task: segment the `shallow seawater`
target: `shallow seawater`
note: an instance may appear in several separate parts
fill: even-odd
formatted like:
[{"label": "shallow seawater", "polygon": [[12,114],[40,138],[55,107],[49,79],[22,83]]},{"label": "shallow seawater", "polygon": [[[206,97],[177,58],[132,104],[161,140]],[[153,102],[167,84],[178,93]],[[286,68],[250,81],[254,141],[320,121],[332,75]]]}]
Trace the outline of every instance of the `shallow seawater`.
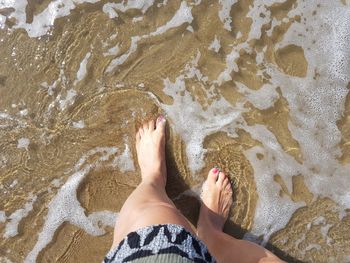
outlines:
[{"label": "shallow seawater", "polygon": [[234,182],[234,204],[225,231],[233,236],[247,239],[264,245],[289,262],[350,262],[350,4],[348,0],[322,1],[283,0],[155,1],[60,0],[50,1],[0,0],[0,262],[66,262],[101,261],[111,245],[114,222],[123,203],[140,181],[134,144],[135,131],[142,121],[163,114],[167,117],[167,137],[168,193],[182,211],[195,226],[199,208],[198,193],[209,169],[215,165],[222,167]]}]

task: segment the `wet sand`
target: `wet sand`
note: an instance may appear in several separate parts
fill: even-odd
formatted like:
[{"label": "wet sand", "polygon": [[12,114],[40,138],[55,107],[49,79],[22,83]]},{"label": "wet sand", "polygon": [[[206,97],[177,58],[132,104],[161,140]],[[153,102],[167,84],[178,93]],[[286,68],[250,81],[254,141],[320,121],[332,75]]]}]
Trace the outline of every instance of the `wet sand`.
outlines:
[{"label": "wet sand", "polygon": [[222,167],[234,183],[234,203],[225,231],[235,237],[252,239],[263,244],[289,262],[350,262],[350,203],[347,191],[350,187],[350,143],[350,82],[348,49],[345,45],[350,33],[345,15],[350,14],[349,3],[340,0],[330,5],[317,0],[306,4],[301,1],[236,1],[147,1],[153,4],[125,10],[107,9],[108,0],[77,4],[73,8],[55,19],[52,27],[35,27],[35,21],[53,1],[38,1],[31,1],[26,5],[24,23],[16,12],[20,7],[8,7],[0,1],[0,262],[68,262],[101,261],[111,245],[115,218],[123,203],[140,181],[134,142],[135,131],[142,121],[164,114],[167,119],[167,138],[168,194],[192,224],[196,224],[199,208],[198,193],[209,169],[215,165]]}]

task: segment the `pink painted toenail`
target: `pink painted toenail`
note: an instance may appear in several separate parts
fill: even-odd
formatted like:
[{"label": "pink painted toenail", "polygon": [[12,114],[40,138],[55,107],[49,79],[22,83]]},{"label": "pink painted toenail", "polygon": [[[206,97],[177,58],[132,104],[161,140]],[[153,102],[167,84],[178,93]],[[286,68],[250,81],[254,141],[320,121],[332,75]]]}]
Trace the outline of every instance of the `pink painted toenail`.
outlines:
[{"label": "pink painted toenail", "polygon": [[216,168],[214,168],[213,171],[214,174],[218,173],[219,170]]},{"label": "pink painted toenail", "polygon": [[162,115],[159,116],[159,121],[163,122],[164,120],[165,122],[165,117]]}]

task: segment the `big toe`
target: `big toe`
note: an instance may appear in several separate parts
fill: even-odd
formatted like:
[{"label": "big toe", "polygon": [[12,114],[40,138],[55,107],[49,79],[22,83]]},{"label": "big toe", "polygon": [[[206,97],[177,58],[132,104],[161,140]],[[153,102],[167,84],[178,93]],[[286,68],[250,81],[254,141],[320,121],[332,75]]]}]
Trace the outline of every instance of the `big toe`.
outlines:
[{"label": "big toe", "polygon": [[210,184],[215,184],[218,178],[219,169],[215,168],[214,168],[210,170],[208,174],[207,181]]}]

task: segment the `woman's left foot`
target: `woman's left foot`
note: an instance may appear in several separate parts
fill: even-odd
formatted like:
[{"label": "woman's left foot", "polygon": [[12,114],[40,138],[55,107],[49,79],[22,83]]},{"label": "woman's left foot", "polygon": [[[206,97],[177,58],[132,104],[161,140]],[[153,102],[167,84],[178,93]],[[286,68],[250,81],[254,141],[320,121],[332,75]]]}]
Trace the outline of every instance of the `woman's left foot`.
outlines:
[{"label": "woman's left foot", "polygon": [[138,161],[141,171],[142,182],[159,183],[165,187],[166,181],[166,172],[165,149],[165,126],[166,120],[161,114],[156,121],[152,120],[143,124],[139,129],[136,135],[136,148]]},{"label": "woman's left foot", "polygon": [[205,237],[206,233],[210,233],[209,229],[221,232],[228,217],[230,208],[232,204],[232,190],[230,182],[226,175],[217,168],[213,168],[209,173],[207,178],[203,186],[202,201],[197,227],[199,237],[205,240],[206,236]]}]

